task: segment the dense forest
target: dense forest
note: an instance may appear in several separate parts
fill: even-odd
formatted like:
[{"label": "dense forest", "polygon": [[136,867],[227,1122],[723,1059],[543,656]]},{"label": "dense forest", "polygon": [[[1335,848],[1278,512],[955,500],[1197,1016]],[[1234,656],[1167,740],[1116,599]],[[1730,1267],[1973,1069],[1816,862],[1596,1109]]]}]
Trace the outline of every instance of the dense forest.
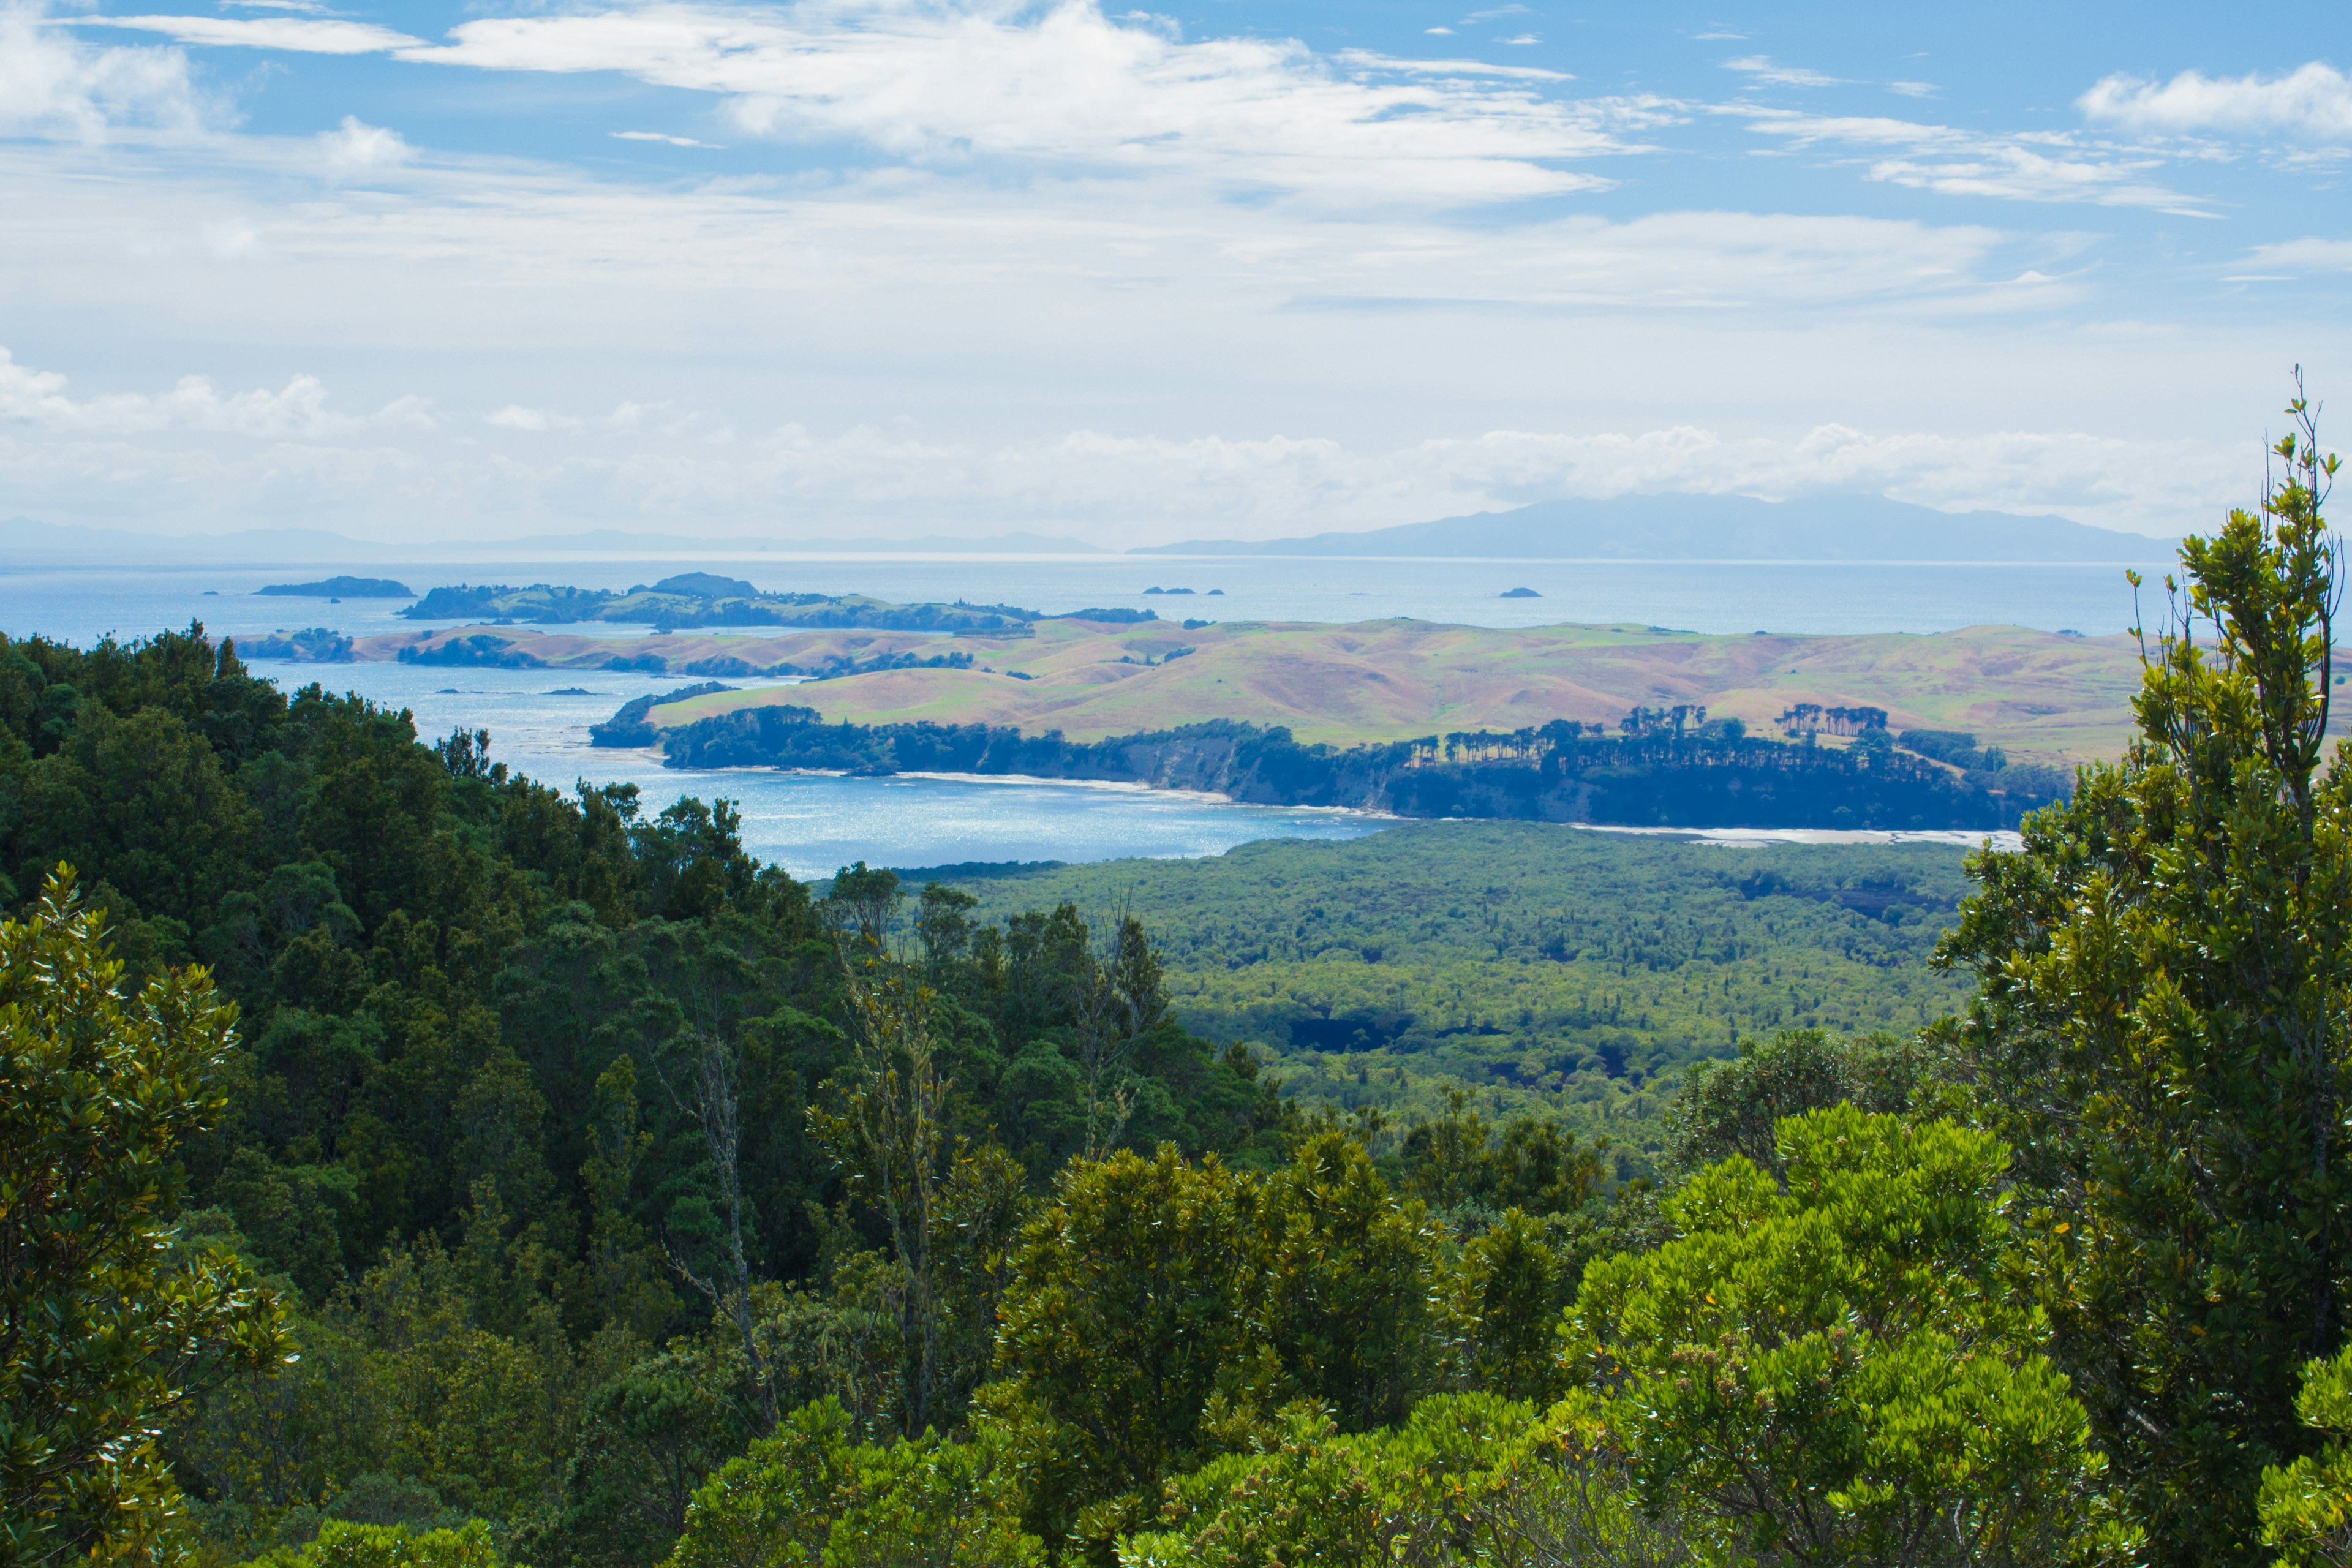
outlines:
[{"label": "dense forest", "polygon": [[[2343,1564],[2352,1538],[2352,758],[2325,755],[2340,561],[2319,509],[2327,479],[2301,404],[2265,508],[2181,547],[2185,584],[2149,640],[2135,747],[2024,824],[2021,850],[1977,853],[1933,960],[1969,988],[1963,1005],[1905,1033],[1781,1029],[1678,1075],[1646,1175],[1553,1117],[1490,1118],[1465,1094],[1403,1119],[1301,1108],[1253,1053],[1187,1031],[1145,906],[987,910],[959,888],[851,866],[817,893],[745,857],[724,804],[645,814],[625,787],[563,794],[500,769],[478,731],[421,744],[407,719],[313,687],[286,697],[197,629],[126,645],[0,647],[0,1559],[338,1568],[1411,1564]],[[1652,957],[1747,938],[1731,929],[1654,931]],[[1607,921],[1560,937],[1609,958]]]},{"label": "dense forest", "polygon": [[1882,721],[1844,748],[1819,745],[1809,730],[1793,744],[1748,736],[1736,719],[1685,727],[1683,710],[1633,710],[1612,735],[1603,726],[1563,720],[1508,733],[1468,732],[1345,748],[1297,742],[1287,729],[1223,720],[1087,742],[992,725],[824,723],[817,709],[788,703],[746,708],[656,731],[649,701],[611,722],[606,743],[660,743],[668,764],[683,767],[765,766],[837,769],[869,774],[924,771],[1130,782],[1217,792],[1251,804],[1364,808],[1413,817],[1497,818],[1640,826],[1974,828],[2014,826],[2023,814],[2064,793],[2069,782],[2042,768],[1961,771],[1897,747]]},{"label": "dense forest", "polygon": [[1560,1118],[1638,1156],[1655,1142],[1683,1068],[1784,1028],[1909,1033],[1965,1003],[1967,978],[1930,967],[1932,951],[1969,889],[1961,846],[1935,844],[1738,847],[1523,823],[1411,823],[1347,842],[1266,839],[1213,858],[1028,868],[939,868],[915,873],[971,892],[987,920],[1056,904],[1146,910],[1178,1017],[1211,1040],[1264,1045],[1291,1097],[1347,1110],[1376,1108],[1395,1123],[1434,1114],[1459,1087],[1490,1117],[1526,1113]]}]

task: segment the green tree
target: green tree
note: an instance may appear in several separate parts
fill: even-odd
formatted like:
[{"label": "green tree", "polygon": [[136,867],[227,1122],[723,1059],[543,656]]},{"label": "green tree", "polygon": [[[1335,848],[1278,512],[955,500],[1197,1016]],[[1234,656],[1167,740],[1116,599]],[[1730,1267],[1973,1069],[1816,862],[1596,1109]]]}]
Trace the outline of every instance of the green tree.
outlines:
[{"label": "green tree", "polygon": [[747,1454],[724,1465],[698,1491],[667,1568],[1031,1568],[1045,1562],[1038,1540],[1023,1533],[1003,1491],[1000,1468],[992,1448],[982,1443],[950,1443],[931,1434],[879,1445],[856,1441],[850,1418],[835,1402],[825,1399],[790,1412],[772,1435],[754,1442]]},{"label": "green tree", "polygon": [[1272,1563],[1313,1563],[1318,1568],[1453,1568],[1463,1563],[1591,1565],[1595,1568],[1685,1568],[1703,1561],[1672,1518],[1646,1517],[1622,1469],[1598,1441],[1590,1416],[1564,1405],[1547,1415],[1485,1394],[1424,1399],[1402,1426],[1361,1435],[1341,1434],[1328,1418],[1297,1413],[1249,1452],[1228,1455],[1170,1483],[1159,1518],[1118,1544],[1122,1568],[1260,1568]]},{"label": "green tree", "polygon": [[1027,1479],[1029,1527],[1056,1541],[1076,1529],[1082,1510],[1126,1497],[1138,1510],[1166,1475],[1191,1468],[1216,1447],[1202,1426],[1211,1398],[1239,1357],[1245,1326],[1241,1238],[1255,1212],[1255,1186],[1213,1158],[1194,1164],[1165,1145],[1149,1161],[1129,1152],[1066,1171],[1051,1205],[1024,1230],[1003,1307],[1000,1356],[1006,1381],[982,1392],[982,1405],[994,1425],[1008,1431]]},{"label": "green tree", "polygon": [[2352,1349],[2327,1360],[2311,1362],[2305,1368],[2295,1408],[2304,1424],[2330,1437],[2324,1450],[2265,1470],[2258,1500],[2263,1545],[2277,1549],[2279,1568],[2341,1568],[2352,1560],[2352,1448],[2344,1440],[2352,1434]]},{"label": "green tree", "polygon": [[486,1523],[476,1520],[460,1527],[415,1531],[404,1525],[379,1525],[331,1520],[323,1526],[317,1539],[298,1551],[276,1550],[258,1559],[255,1568],[503,1568]]},{"label": "green tree", "polygon": [[1736,1060],[1694,1064],[1664,1116],[1666,1155],[1672,1168],[1688,1173],[1737,1153],[1767,1170],[1779,1169],[1777,1122],[1782,1118],[1846,1102],[1870,1111],[1894,1113],[1908,1109],[1926,1075],[1926,1054],[1917,1042],[1882,1034],[1841,1037],[1819,1028],[1780,1030],[1766,1040],[1743,1039]]},{"label": "green tree", "polygon": [[230,1045],[236,1009],[217,1000],[203,970],[169,973],[127,997],[105,945],[103,916],[79,905],[70,869],[59,867],[27,920],[0,921],[0,1563],[42,1563],[83,1555],[122,1560],[154,1552],[173,1525],[178,1492],[155,1445],[156,1425],[192,1393],[236,1367],[264,1368],[284,1362],[290,1351],[278,1302],[239,1261],[214,1251],[175,1258],[168,1245],[184,1181],[179,1156],[224,1106],[216,1072]]},{"label": "green tree", "polygon": [[2044,1330],[2036,1309],[2003,1287],[2015,1240],[2001,1190],[2009,1152],[1992,1136],[1936,1121],[1914,1127],[1844,1106],[1786,1121],[1780,1126],[1788,1190],[1740,1155],[1711,1167],[1666,1201],[1676,1237],[1648,1255],[1622,1254],[1589,1269],[1569,1320],[1568,1354],[1654,1510],[1679,1505],[1719,1521],[1729,1545],[1777,1563],[1887,1568],[2127,1561],[2131,1535],[2101,1513],[2102,1458],[2091,1447],[2086,1415],[2038,1344]]},{"label": "green tree", "polygon": [[2086,768],[2073,801],[2029,818],[2022,853],[1980,855],[1971,866],[1981,885],[1941,956],[1977,973],[1980,987],[1953,1043],[1993,1126],[2021,1150],[2020,1172],[2049,1208],[2048,1302],[2059,1360],[2074,1379],[2164,1564],[2248,1563],[2259,1560],[2254,1500],[2261,1471],[2315,1446],[2293,1413],[2300,1367],[2339,1348],[2352,1254],[2352,774],[2340,750],[2323,770],[2341,563],[2321,512],[2336,459],[2319,456],[2308,405],[2298,396],[2261,515],[2235,510],[2215,537],[2184,542],[2185,587],[2168,581],[2168,624],[2144,645],[2137,740],[2119,766]]}]

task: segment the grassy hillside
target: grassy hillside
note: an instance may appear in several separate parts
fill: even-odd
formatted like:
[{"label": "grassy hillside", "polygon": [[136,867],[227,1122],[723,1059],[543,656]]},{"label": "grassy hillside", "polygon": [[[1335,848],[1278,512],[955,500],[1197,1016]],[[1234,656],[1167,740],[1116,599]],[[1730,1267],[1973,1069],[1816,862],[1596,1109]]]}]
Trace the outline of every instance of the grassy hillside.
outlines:
[{"label": "grassy hillside", "polygon": [[617,640],[479,626],[363,640],[355,657],[383,658],[492,634],[523,658],[555,668],[597,667],[623,658],[675,673],[728,674],[787,663],[798,668],[953,649],[972,655],[974,668],[889,669],[846,677],[792,694],[744,691],[663,707],[659,721],[672,727],[741,706],[787,700],[817,707],[829,721],[992,722],[1087,740],[1216,719],[1288,726],[1301,741],[1349,744],[1476,729],[1508,731],[1558,718],[1612,723],[1631,707],[1696,703],[1761,729],[1794,702],[1886,708],[1895,727],[1969,730],[2021,760],[2069,760],[2115,754],[2126,738],[2140,667],[2129,639],[2072,637],[1995,626],[1942,634],[1850,637],[1704,636],[1633,626],[1465,627],[1398,619],[1353,625],[1222,623],[1188,629],[1171,621],[1117,626],[1054,619],[1016,638],[845,630],[769,637],[692,633]]},{"label": "grassy hillside", "polygon": [[1340,844],[1267,840],[1203,860],[1114,862],[956,880],[997,918],[1068,900],[1091,913],[1129,904],[1145,918],[1170,966],[1170,989],[1188,1026],[1216,1040],[1255,1040],[1272,1050],[1294,1092],[1348,1108],[1370,1104],[1402,1116],[1430,1110],[1449,1083],[1468,1084],[1494,1110],[1542,1108],[1639,1144],[1682,1067],[1783,1026],[1909,1030],[1959,1005],[1966,984],[1927,968],[1928,952],[1968,888],[1961,848],[1939,845],[1729,847],[1528,824],[1423,823]]},{"label": "grassy hillside", "polygon": [[[1613,723],[1630,706],[1697,703],[1762,728],[1795,701],[1886,707],[1896,727],[1959,728],[2022,753],[2073,756],[2108,754],[2121,746],[2139,675],[2136,651],[2124,638],[2075,639],[2014,627],[1984,627],[1933,636],[1707,637],[1631,627],[1478,628],[1397,620],[1348,626],[1232,623],[1187,631],[1163,624],[1108,630],[1069,622],[1044,624],[1035,637],[1013,644],[959,638],[995,671],[892,670],[830,684],[816,703],[829,719],[1007,722],[1088,739],[1222,717],[1289,726],[1301,740],[1350,743],[1462,730],[1509,730],[1558,718]],[[718,697],[677,710],[672,723],[758,698]]]}]

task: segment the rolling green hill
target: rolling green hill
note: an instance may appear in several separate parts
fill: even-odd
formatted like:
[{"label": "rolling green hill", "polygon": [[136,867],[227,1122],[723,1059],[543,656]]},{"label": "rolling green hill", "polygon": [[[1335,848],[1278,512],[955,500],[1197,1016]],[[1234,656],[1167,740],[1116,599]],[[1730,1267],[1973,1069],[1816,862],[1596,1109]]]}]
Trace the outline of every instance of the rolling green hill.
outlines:
[{"label": "rolling green hill", "polygon": [[[723,679],[825,669],[867,668],[808,689],[722,693],[660,708],[660,723],[674,728],[733,709],[779,701],[816,707],[828,721],[985,722],[1087,740],[1221,719],[1288,727],[1300,741],[1344,745],[1480,729],[1506,731],[1559,718],[1613,725],[1632,707],[1699,704],[1762,732],[1794,703],[1885,708],[1894,727],[1969,731],[2021,761],[2063,762],[2116,754],[2127,735],[2140,664],[2128,638],[2075,638],[2006,626],[1923,636],[1708,636],[1622,625],[1495,629],[1399,620],[1353,624],[1150,622],[1120,626],[1066,618],[1040,621],[1012,637],[841,628],[770,636],[689,632],[617,639],[478,626],[362,639],[352,658],[450,662],[501,662],[546,668],[622,668]],[[874,668],[877,664],[940,658],[968,654],[971,668]]]}]

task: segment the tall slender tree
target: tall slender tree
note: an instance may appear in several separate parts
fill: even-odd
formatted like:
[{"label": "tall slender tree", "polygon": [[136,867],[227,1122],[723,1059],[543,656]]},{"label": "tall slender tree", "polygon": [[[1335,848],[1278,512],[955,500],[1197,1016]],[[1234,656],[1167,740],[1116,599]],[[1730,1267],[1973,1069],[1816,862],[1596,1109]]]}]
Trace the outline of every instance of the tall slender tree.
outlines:
[{"label": "tall slender tree", "polygon": [[2337,460],[2322,455],[2299,375],[2262,510],[2233,511],[2216,535],[2183,543],[2184,579],[2166,581],[2165,625],[2144,637],[2137,738],[2120,764],[2084,769],[2074,800],[2027,819],[2022,853],[1980,855],[1972,867],[1981,885],[1940,959],[1976,971],[1981,985],[1955,1042],[1990,1121],[2021,1151],[2021,1173],[2038,1190],[2055,1350],[2088,1407],[2165,1564],[2259,1562],[2254,1500],[2263,1467],[2313,1447],[2294,1409],[2299,1368],[2343,1342],[2352,1239],[2352,771],[2342,750],[2324,762],[2342,559],[2322,513]]}]

